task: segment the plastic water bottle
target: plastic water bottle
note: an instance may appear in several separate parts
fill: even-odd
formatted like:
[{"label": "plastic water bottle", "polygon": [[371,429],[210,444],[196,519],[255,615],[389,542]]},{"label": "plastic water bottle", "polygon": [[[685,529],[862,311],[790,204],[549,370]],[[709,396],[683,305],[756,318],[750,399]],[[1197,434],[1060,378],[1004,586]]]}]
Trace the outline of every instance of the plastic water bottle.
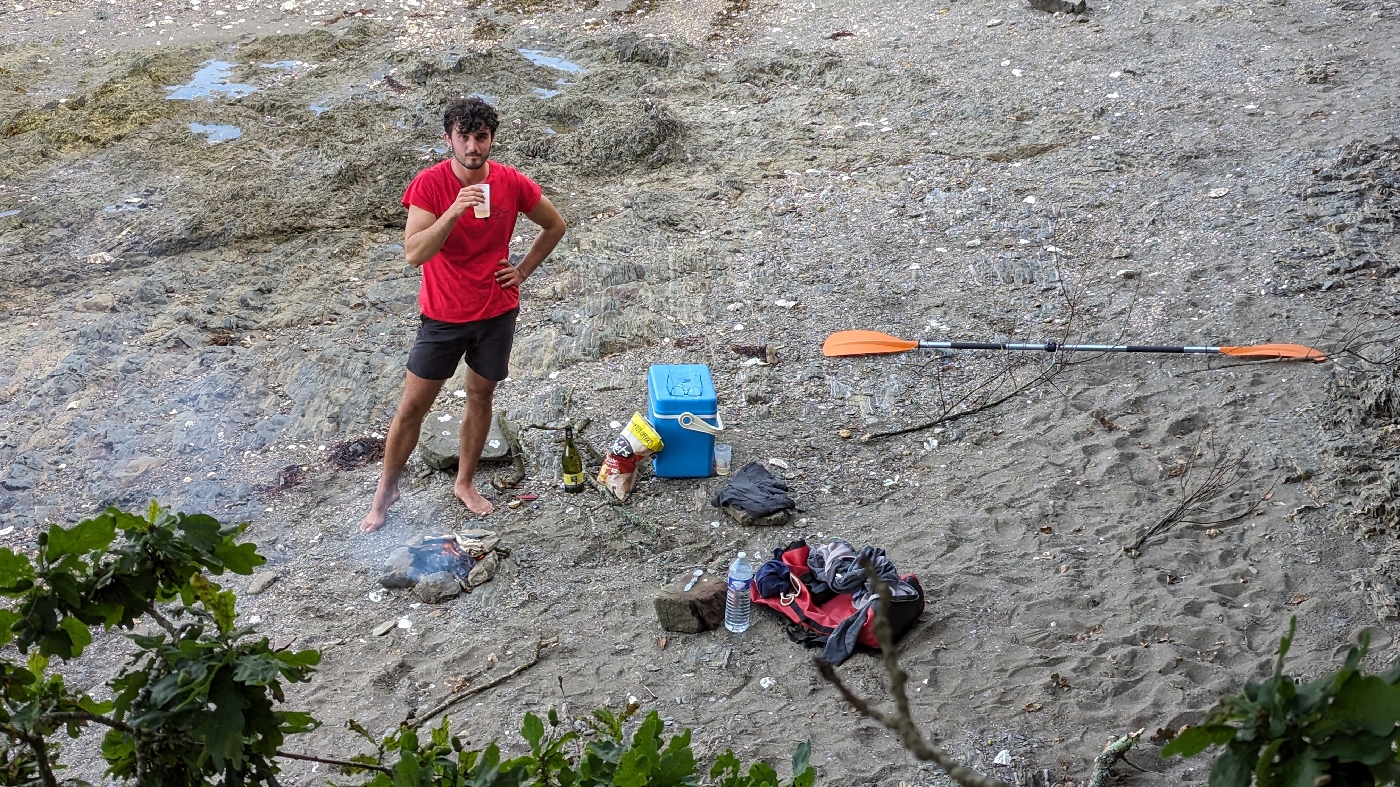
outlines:
[{"label": "plastic water bottle", "polygon": [[727,595],[725,611],[725,626],[728,631],[741,634],[749,627],[751,603],[750,587],[754,574],[754,566],[747,560],[745,552],[739,552],[736,559],[730,566],[727,581]]}]

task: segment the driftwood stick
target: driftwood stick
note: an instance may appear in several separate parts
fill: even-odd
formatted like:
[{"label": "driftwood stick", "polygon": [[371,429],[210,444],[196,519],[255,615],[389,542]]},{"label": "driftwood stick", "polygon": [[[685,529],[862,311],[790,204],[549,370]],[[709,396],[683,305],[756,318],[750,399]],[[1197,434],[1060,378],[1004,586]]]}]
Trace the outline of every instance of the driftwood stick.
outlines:
[{"label": "driftwood stick", "polygon": [[908,676],[899,663],[887,613],[893,602],[888,585],[878,576],[869,560],[864,559],[863,566],[879,597],[875,622],[875,632],[880,645],[884,667],[890,677],[890,692],[895,701],[896,711],[891,714],[872,707],[870,703],[855,694],[842,682],[832,665],[819,657],[814,658],[815,665],[824,678],[835,686],[842,696],[857,712],[876,721],[899,735],[902,745],[918,759],[935,763],[962,787],[1013,787],[1010,784],[960,764],[945,751],[927,740],[910,715],[909,702],[905,688]]},{"label": "driftwood stick", "polygon": [[1111,767],[1122,759],[1138,740],[1144,731],[1140,729],[1134,732],[1120,737],[1109,743],[1101,754],[1097,756],[1094,762],[1094,770],[1087,787],[1104,787],[1111,775]]},{"label": "driftwood stick", "polygon": [[[899,735],[902,745],[919,760],[936,763],[954,782],[964,787],[1014,787],[1005,782],[958,763],[945,751],[927,739],[912,718],[906,687],[908,675],[899,663],[887,612],[893,603],[889,587],[879,576],[870,560],[862,559],[862,566],[878,596],[874,628],[882,656],[883,666],[890,678],[890,693],[895,703],[895,712],[891,713],[876,708],[845,685],[832,665],[819,657],[814,657],[814,663],[820,673],[858,713],[874,720]],[[1105,787],[1113,765],[1120,761],[1140,738],[1144,730],[1140,729],[1112,741],[1094,761],[1094,771],[1087,787]]]},{"label": "driftwood stick", "polygon": [[453,694],[443,701],[410,723],[413,728],[420,727],[434,716],[444,711],[463,700],[501,684],[524,672],[539,662],[542,655],[545,650],[558,644],[558,639],[551,640],[539,639],[535,651],[531,658],[510,671],[493,680],[480,685],[467,688]]},{"label": "driftwood stick", "polygon": [[501,491],[516,487],[526,476],[525,454],[517,433],[505,418],[501,417],[499,421],[502,432],[506,438],[510,450],[513,472],[508,477],[492,479],[491,484]]},{"label": "driftwood stick", "polygon": [[[625,522],[642,530],[659,544],[663,537],[663,530],[659,524],[627,507],[623,501],[619,501],[609,489],[598,481],[593,475],[588,475],[586,479],[605,503],[614,512]],[[641,545],[629,541],[637,550],[642,551]]]}]

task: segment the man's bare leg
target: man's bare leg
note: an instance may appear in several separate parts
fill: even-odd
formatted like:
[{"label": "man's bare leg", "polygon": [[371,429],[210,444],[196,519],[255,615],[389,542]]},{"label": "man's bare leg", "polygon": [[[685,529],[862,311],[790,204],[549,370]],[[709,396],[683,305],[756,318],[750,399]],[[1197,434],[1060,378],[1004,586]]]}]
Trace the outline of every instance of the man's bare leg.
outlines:
[{"label": "man's bare leg", "polygon": [[459,431],[459,455],[458,472],[454,487],[455,494],[471,512],[483,517],[493,513],[494,507],[474,486],[473,479],[481,452],[488,434],[493,413],[493,397],[496,383],[482,377],[468,367],[466,374],[466,405]]},{"label": "man's bare leg", "polygon": [[407,371],[404,389],[387,436],[382,471],[370,511],[361,522],[361,531],[372,532],[384,526],[388,510],[400,497],[398,484],[402,470],[418,442],[422,423],[445,381],[425,379]]}]

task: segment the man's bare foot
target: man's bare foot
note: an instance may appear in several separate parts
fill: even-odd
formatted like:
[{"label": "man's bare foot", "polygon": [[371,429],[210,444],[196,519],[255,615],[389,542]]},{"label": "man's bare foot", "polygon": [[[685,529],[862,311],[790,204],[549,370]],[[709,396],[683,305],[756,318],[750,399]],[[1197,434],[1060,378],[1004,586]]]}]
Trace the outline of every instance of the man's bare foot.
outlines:
[{"label": "man's bare foot", "polygon": [[401,498],[397,483],[386,490],[382,483],[376,491],[370,512],[363,518],[360,527],[363,533],[371,533],[383,527],[386,521],[388,509]]},{"label": "man's bare foot", "polygon": [[495,511],[492,503],[482,496],[472,484],[459,481],[454,486],[454,491],[456,495],[472,513],[484,517]]}]

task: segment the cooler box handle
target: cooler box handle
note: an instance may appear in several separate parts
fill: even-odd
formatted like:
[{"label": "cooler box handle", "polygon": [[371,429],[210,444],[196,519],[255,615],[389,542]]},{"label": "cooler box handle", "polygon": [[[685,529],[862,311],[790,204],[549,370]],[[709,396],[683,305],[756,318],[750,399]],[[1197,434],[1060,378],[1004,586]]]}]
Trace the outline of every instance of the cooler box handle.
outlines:
[{"label": "cooler box handle", "polygon": [[721,435],[724,429],[721,417],[717,411],[715,415],[716,425],[712,426],[697,416],[689,412],[684,412],[677,417],[679,425],[683,428],[712,435]]}]

